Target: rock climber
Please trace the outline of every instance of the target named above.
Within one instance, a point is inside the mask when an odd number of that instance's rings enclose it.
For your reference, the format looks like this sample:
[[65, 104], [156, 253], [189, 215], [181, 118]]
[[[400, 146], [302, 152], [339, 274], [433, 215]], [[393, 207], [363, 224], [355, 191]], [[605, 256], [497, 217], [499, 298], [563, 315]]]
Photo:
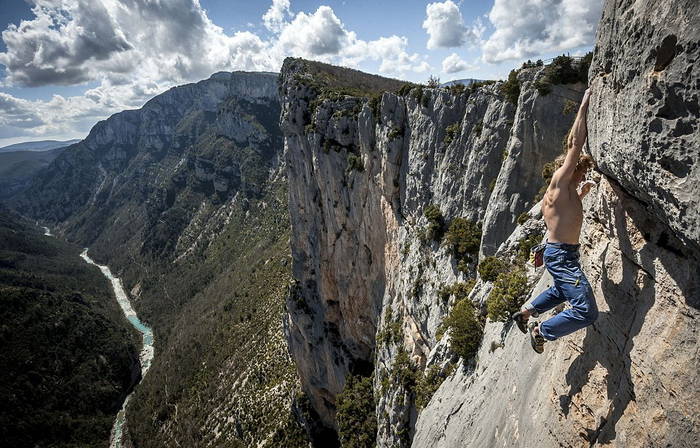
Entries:
[[[590, 90], [586, 90], [572, 128], [567, 138], [566, 152], [555, 161], [557, 166], [542, 202], [542, 211], [548, 231], [548, 236], [544, 251], [543, 258], [546, 267], [553, 279], [554, 284], [517, 312], [512, 317], [521, 331], [525, 334], [529, 332], [532, 346], [537, 353], [543, 353], [545, 341], [553, 341], [591, 324], [598, 318], [598, 311], [593, 291], [581, 268], [579, 261], [579, 239], [583, 218], [582, 200], [595, 183], [591, 181], [583, 182], [587, 171], [594, 165], [590, 155], [581, 155], [583, 144], [587, 137], [587, 114], [590, 97]], [[528, 324], [529, 317], [536, 317], [566, 301], [572, 306], [538, 325], [536, 321]]]

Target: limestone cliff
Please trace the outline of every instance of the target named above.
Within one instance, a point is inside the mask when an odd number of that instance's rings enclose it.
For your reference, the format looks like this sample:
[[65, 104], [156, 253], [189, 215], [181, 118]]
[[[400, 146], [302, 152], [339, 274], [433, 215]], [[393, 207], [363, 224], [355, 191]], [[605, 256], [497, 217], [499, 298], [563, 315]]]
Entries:
[[[475, 357], [458, 362], [440, 325], [454, 304], [453, 286], [476, 276], [476, 260], [492, 254], [506, 261], [516, 261], [528, 242], [540, 240], [544, 227], [534, 200], [543, 183], [541, 169], [561, 151], [561, 143], [575, 113], [583, 84], [546, 85], [547, 67], [533, 67], [520, 70], [517, 106], [508, 102], [503, 83], [458, 90], [407, 86], [346, 73], [305, 61], [287, 59], [281, 74], [282, 118], [290, 186], [294, 283], [288, 301], [287, 338], [304, 386], [326, 426], [337, 428], [336, 401], [349, 375], [374, 375], [378, 446], [450, 447], [455, 446], [696, 446], [698, 430], [698, 250], [698, 24], [700, 8], [696, 2], [606, 2], [590, 75], [593, 97], [589, 118], [590, 150], [598, 165], [598, 187], [586, 198], [581, 262], [594, 288], [601, 316], [592, 327], [547, 346], [544, 356], [534, 355], [525, 336], [509, 325], [486, 319], [482, 343]], [[465, 253], [434, 233], [454, 222], [481, 223], [480, 248]], [[467, 298], [483, 310], [494, 284], [479, 278]], [[528, 298], [548, 287], [548, 276], [527, 266]], [[421, 388], [435, 372], [446, 379], [426, 396]]]
[[[427, 88], [383, 80], [393, 91], [372, 90], [370, 86], [378, 81], [358, 72], [344, 73], [337, 68], [307, 61], [287, 59], [281, 73], [282, 127], [285, 134], [292, 228], [293, 271], [296, 281], [289, 296], [287, 330], [290, 348], [308, 393], [326, 425], [334, 426], [334, 401], [349, 373], [360, 373], [374, 365], [378, 380], [391, 366], [401, 346], [406, 346], [417, 365], [424, 366], [438, 327], [448, 311], [448, 304], [436, 301], [439, 289], [474, 275], [476, 257], [459, 265], [451, 247], [441, 245], [425, 235], [427, 220], [423, 213], [431, 204], [439, 207], [445, 224], [456, 217], [483, 223], [483, 233], [494, 241], [505, 238], [516, 225], [515, 219], [529, 208], [543, 181], [541, 169], [561, 151], [561, 142], [573, 119], [570, 105], [579, 101], [583, 84], [555, 85], [544, 95], [534, 86], [543, 76], [543, 67], [524, 68], [519, 75], [520, 93], [516, 106], [503, 96], [500, 84], [487, 83], [464, 89]], [[410, 425], [410, 406], [397, 405], [404, 395], [388, 393], [379, 401], [378, 413], [393, 419], [386, 428], [386, 445]], [[392, 316], [400, 316], [404, 344], [377, 346], [376, 338], [382, 311], [391, 309]], [[395, 412], [388, 408], [404, 408]]]

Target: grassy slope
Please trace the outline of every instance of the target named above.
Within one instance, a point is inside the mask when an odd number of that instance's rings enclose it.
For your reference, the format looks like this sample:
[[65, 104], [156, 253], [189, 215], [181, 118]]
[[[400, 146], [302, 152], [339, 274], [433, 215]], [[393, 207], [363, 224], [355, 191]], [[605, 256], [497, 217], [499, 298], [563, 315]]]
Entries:
[[107, 446], [110, 428], [126, 394], [136, 379], [132, 374], [138, 372], [137, 358], [139, 339], [124, 317], [106, 280], [97, 268], [88, 265], [79, 258], [80, 249], [51, 237], [44, 236], [35, 228], [0, 208], [0, 345], [2, 349], [0, 391], [0, 439], [9, 446]]
[[208, 247], [177, 263], [167, 272], [160, 272], [159, 281], [152, 282], [145, 293], [152, 298], [168, 288], [174, 296], [180, 291], [192, 295], [172, 324], [167, 347], [156, 355], [156, 362], [128, 409], [128, 425], [135, 447], [169, 446], [175, 440], [184, 446], [253, 446], [262, 442], [264, 446], [305, 446], [305, 437], [298, 425], [292, 421], [290, 409], [291, 399], [299, 390], [294, 367], [287, 352], [282, 330], [282, 319], [287, 285], [290, 279], [286, 186], [281, 180], [265, 191], [260, 199], [246, 206], [244, 200], [235, 204], [229, 222]]

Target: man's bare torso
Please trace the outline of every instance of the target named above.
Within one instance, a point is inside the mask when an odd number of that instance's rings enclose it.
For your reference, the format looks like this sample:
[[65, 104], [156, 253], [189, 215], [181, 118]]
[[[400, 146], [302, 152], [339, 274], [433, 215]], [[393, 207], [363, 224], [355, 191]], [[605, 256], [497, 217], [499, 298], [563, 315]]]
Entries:
[[553, 242], [559, 242], [573, 244], [578, 244], [579, 240], [583, 217], [582, 203], [578, 193], [571, 185], [567, 185], [562, 188], [557, 187], [553, 181], [549, 186], [547, 191], [543, 199], [542, 210], [545, 222], [549, 232], [548, 241]]

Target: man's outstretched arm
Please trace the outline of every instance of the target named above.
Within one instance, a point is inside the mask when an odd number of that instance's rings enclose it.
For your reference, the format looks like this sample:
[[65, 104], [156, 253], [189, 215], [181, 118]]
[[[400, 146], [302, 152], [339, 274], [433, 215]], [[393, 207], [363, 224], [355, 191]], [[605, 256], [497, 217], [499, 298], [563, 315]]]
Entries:
[[569, 179], [573, 174], [579, 159], [583, 145], [587, 137], [587, 114], [590, 96], [590, 89], [586, 89], [575, 120], [572, 128], [567, 138], [567, 153], [563, 164], [558, 173], [561, 179]]

